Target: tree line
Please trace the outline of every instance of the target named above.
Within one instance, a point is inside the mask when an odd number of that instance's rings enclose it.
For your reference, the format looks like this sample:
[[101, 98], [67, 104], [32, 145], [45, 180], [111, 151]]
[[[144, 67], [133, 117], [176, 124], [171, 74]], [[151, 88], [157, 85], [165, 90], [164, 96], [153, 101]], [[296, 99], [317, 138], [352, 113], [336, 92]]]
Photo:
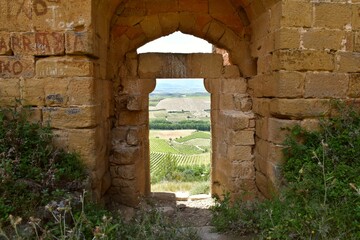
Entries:
[[172, 122], [162, 119], [157, 119], [155, 120], [151, 120], [149, 125], [150, 129], [155, 130], [172, 130], [189, 129], [193, 129], [201, 131], [210, 131], [210, 123], [209, 121], [197, 120], [184, 120], [177, 122]]

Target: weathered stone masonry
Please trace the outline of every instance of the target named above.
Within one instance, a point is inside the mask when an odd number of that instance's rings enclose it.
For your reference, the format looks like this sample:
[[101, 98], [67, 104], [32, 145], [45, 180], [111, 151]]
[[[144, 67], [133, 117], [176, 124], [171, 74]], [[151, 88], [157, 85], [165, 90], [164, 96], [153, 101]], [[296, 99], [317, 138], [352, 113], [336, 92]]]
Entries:
[[[55, 141], [61, 147], [79, 152], [87, 165], [91, 175], [93, 192], [96, 199], [114, 201], [135, 205], [140, 197], [149, 194], [148, 95], [155, 86], [155, 78], [160, 77], [202, 77], [211, 96], [211, 108], [213, 147], [212, 168], [212, 193], [229, 191], [235, 196], [241, 195], [244, 191], [269, 197], [276, 188], [281, 173], [279, 169], [282, 159], [281, 148], [285, 133], [280, 129], [297, 124], [310, 128], [316, 127], [318, 117], [330, 114], [329, 99], [334, 98], [356, 101], [360, 98], [360, 0], [319, 1], [301, 0], [120, 0], [109, 1], [101, 0], [18, 0], [0, 0], [0, 105], [13, 107], [16, 99], [21, 99], [22, 105], [31, 107], [33, 121], [49, 121], [58, 136]], [[230, 64], [224, 65], [220, 54], [136, 54], [136, 49], [146, 43], [179, 30], [206, 40], [229, 53]]]

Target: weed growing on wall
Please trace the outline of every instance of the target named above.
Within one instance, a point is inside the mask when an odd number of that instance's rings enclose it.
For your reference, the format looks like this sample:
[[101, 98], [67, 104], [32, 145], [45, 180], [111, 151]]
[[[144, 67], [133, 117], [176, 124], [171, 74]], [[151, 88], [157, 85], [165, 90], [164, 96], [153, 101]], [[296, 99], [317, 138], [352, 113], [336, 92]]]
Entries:
[[[331, 118], [320, 121], [320, 131], [310, 132], [297, 126], [291, 129], [291, 133], [285, 142], [286, 148], [284, 153], [286, 162], [283, 169], [285, 185], [278, 195], [272, 199], [257, 203], [249, 204], [240, 201], [230, 208], [228, 201], [218, 202], [214, 209], [214, 217], [213, 221], [219, 231], [244, 231], [244, 227], [251, 232], [258, 232], [262, 238], [269, 239], [360, 239], [360, 115], [358, 110], [336, 102], [337, 115]], [[235, 215], [239, 217], [230, 218], [228, 224], [223, 224], [227, 216]]]
[[51, 197], [55, 195], [62, 195], [69, 187], [82, 186], [82, 182], [85, 178], [85, 170], [76, 154], [72, 154], [59, 150], [54, 149], [51, 144], [53, 136], [49, 127], [43, 126], [37, 123], [31, 123], [27, 121], [26, 111], [6, 110], [2, 109], [0, 112], [0, 184], [0, 222], [8, 218], [10, 213], [15, 214], [21, 213], [28, 216]]
[[187, 230], [179, 230], [176, 224], [173, 224], [160, 213], [154, 210], [148, 211], [142, 211], [131, 221], [125, 223], [119, 214], [110, 212], [86, 199], [85, 191], [81, 193], [86, 181], [86, 172], [77, 154], [67, 153], [52, 146], [52, 134], [50, 128], [37, 123], [31, 123], [27, 121], [27, 115], [23, 112], [1, 109], [0, 114], [0, 239], [72, 239], [76, 240], [85, 239], [170, 239], [178, 240], [197, 239], [195, 231]]

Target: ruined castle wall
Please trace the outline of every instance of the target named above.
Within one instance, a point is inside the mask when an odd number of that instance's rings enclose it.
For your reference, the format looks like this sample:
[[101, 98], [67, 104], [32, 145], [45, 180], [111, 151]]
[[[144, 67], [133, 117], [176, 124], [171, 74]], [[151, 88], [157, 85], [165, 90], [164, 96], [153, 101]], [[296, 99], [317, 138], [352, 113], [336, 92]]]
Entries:
[[[148, 152], [146, 102], [149, 93], [154, 86], [154, 77], [146, 76], [155, 69], [139, 72], [139, 57], [136, 53], [137, 48], [150, 41], [177, 31], [193, 35], [206, 40], [229, 53], [229, 66], [223, 66], [220, 76], [205, 76], [205, 84], [212, 96], [212, 111], [214, 146], [213, 168], [217, 169], [213, 179], [235, 194], [242, 191], [245, 184], [269, 197], [279, 183], [283, 143], [285, 132], [281, 129], [298, 124], [310, 128], [317, 127], [317, 119], [330, 113], [330, 98], [358, 101], [360, 97], [360, 1], [258, 0], [205, 0], [201, 1], [179, 0], [118, 0], [114, 1], [98, 0], [79, 0], [75, 1], [55, 0], [0, 0], [0, 106], [30, 106], [33, 121], [49, 122], [56, 133], [55, 143], [66, 149], [79, 152], [89, 169], [94, 195], [98, 201], [105, 196], [123, 192], [118, 197], [120, 202], [130, 192], [149, 193], [146, 161], [138, 165], [112, 168], [115, 162], [134, 161], [133, 154], [139, 152], [140, 159], [146, 159]], [[145, 176], [131, 185], [119, 180], [119, 175], [132, 178], [131, 174]], [[116, 184], [120, 189], [114, 193], [107, 190]], [[119, 142], [133, 148], [114, 148]], [[193, 66], [189, 71], [200, 71], [202, 66]], [[249, 135], [255, 136], [252, 144]]]
[[256, 149], [255, 153], [256, 179], [258, 187], [265, 196], [270, 196], [272, 191], [278, 186], [281, 175], [282, 144], [286, 133], [283, 129], [297, 124], [312, 129], [316, 128], [318, 118], [330, 114], [330, 99], [349, 99], [356, 100], [359, 96], [358, 86], [360, 65], [360, 56], [358, 52], [359, 32], [359, 12], [360, 6], [358, 1], [339, 1], [333, 2], [311, 1], [283, 1], [275, 4], [257, 20], [253, 22], [252, 55], [258, 59], [257, 70], [257, 76], [250, 80], [249, 85], [253, 92], [254, 112], [259, 116], [256, 125]]

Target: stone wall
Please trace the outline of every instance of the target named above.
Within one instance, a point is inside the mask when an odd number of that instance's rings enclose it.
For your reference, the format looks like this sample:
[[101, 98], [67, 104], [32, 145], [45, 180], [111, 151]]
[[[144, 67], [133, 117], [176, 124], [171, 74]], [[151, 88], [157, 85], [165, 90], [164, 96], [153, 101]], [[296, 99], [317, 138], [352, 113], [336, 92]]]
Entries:
[[[132, 204], [137, 203], [138, 197], [149, 193], [147, 106], [148, 93], [155, 87], [155, 77], [164, 75], [185, 77], [195, 75], [205, 78], [205, 86], [211, 94], [212, 107], [213, 163], [213, 191], [219, 193], [224, 190], [237, 195], [248, 189], [255, 194], [257, 190], [268, 197], [275, 191], [281, 176], [280, 167], [282, 162], [281, 145], [285, 135], [283, 128], [297, 124], [310, 128], [317, 127], [317, 119], [330, 113], [329, 99], [334, 98], [355, 101], [360, 97], [360, 0], [319, 1], [299, 0], [203, 0], [199, 1], [181, 0], [80, 0], [76, 1], [54, 0], [0, 0], [0, 106], [29, 106], [33, 112], [32, 121], [49, 122], [57, 135], [55, 143], [66, 149], [79, 152], [89, 169], [94, 196], [98, 201], [107, 199]], [[136, 55], [136, 49], [149, 41], [169, 34], [175, 31], [181, 31], [204, 39], [229, 53], [229, 59], [223, 67], [221, 57], [214, 55], [204, 57], [199, 55]], [[186, 61], [186, 72], [177, 66], [177, 61]], [[164, 63], [175, 64], [170, 68], [164, 68]], [[220, 62], [215, 67], [211, 61]]]

